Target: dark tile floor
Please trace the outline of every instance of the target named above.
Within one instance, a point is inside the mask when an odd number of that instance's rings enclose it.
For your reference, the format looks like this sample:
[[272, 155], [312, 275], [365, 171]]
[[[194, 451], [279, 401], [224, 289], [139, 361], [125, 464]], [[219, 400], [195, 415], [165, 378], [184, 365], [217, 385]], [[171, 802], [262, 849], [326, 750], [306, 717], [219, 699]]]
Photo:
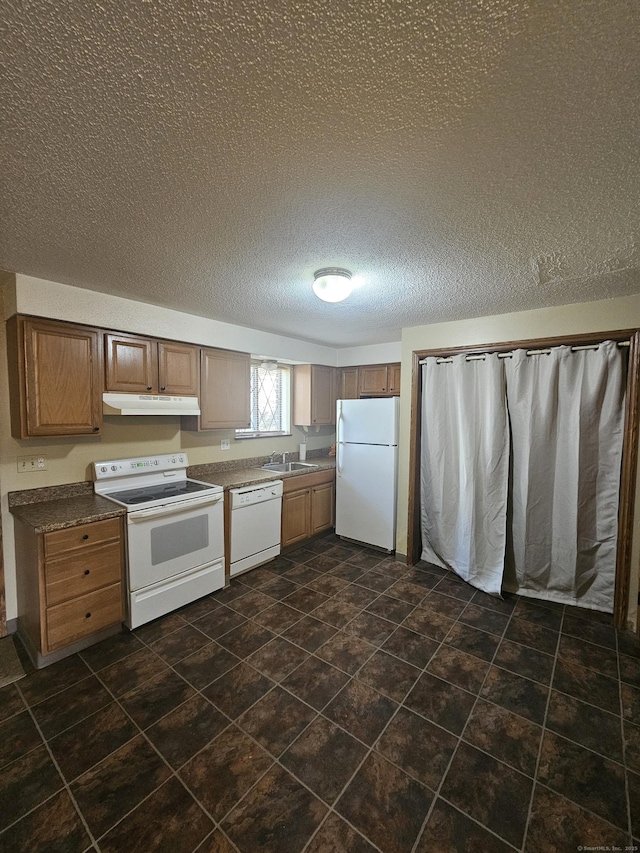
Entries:
[[131, 633], [122, 634], [0, 690], [0, 852], [5, 853], [105, 852], [294, 853], [433, 853], [437, 851], [575, 851], [580, 847], [623, 848], [640, 840], [640, 643], [630, 634], [617, 633], [603, 615], [524, 599], [494, 600], [428, 564], [409, 569], [386, 556], [327, 537], [241, 577], [228, 588]]

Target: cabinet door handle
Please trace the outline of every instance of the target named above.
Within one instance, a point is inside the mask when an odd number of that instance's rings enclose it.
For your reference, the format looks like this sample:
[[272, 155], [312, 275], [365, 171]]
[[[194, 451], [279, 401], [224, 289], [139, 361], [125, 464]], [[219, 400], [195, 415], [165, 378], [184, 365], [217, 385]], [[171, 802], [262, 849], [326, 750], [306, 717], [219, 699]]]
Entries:
[[147, 386], [146, 390], [149, 391], [153, 390], [152, 389], [152, 386]]
[[90, 569], [89, 571], [88, 569], [84, 571], [84, 575], [87, 576], [90, 574]]
[[91, 612], [89, 612], [85, 614], [85, 618], [87, 618], [87, 619], [91, 617]]
[[88, 534], [84, 534], [82, 537], [83, 540], [87, 540], [89, 539], [89, 535]]
[[160, 389], [161, 391], [165, 391], [166, 390], [166, 386], [161, 386]]
[[93, 429], [94, 432], [98, 432], [100, 428], [99, 426], [94, 426]]

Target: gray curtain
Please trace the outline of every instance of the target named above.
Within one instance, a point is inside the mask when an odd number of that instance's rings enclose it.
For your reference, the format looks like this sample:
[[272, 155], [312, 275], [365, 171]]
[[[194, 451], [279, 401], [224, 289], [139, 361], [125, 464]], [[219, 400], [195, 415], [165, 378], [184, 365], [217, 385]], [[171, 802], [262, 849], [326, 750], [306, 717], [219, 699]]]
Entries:
[[506, 536], [506, 513], [509, 461], [509, 439], [503, 362], [494, 354], [488, 354], [484, 359], [467, 361], [464, 355], [454, 357], [451, 362], [440, 362], [435, 358], [428, 358], [423, 366], [422, 417], [421, 517], [423, 549], [422, 559], [453, 571], [478, 588], [494, 595], [500, 595], [504, 567]]
[[512, 436], [512, 547], [504, 586], [519, 593], [600, 610], [612, 611], [615, 576], [619, 488], [622, 450], [625, 384], [623, 356], [615, 342], [602, 343], [596, 350], [572, 351], [570, 347], [555, 347], [547, 354], [527, 356], [524, 350], [517, 351], [506, 361], [507, 397]]
[[615, 342], [606, 341], [594, 349], [575, 351], [570, 347], [555, 347], [545, 354], [530, 355], [520, 349], [504, 360], [490, 353], [481, 360], [427, 358], [423, 364], [421, 494], [422, 559], [456, 572], [473, 586], [498, 596], [503, 588], [523, 595], [612, 612], [613, 604], [626, 377], [624, 357]]

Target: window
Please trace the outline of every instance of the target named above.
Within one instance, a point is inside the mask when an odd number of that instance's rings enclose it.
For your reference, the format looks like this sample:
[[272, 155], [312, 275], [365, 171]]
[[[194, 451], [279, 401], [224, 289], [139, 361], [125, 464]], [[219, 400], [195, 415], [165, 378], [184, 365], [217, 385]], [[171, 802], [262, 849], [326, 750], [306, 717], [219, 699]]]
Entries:
[[262, 365], [266, 362], [252, 362], [251, 369], [251, 428], [236, 430], [236, 438], [251, 438], [290, 434], [290, 391], [291, 373], [289, 368], [277, 365], [270, 369], [265, 369]]

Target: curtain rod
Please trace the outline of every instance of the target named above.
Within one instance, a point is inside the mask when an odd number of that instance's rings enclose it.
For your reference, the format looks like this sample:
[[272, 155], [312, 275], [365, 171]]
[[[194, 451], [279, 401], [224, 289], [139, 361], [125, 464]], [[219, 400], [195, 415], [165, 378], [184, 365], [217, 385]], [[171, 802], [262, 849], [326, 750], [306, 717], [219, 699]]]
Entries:
[[[572, 352], [591, 350], [597, 350], [601, 344], [597, 343], [596, 344], [578, 345], [570, 347]], [[526, 351], [526, 356], [551, 354], [552, 348], [544, 349], [532, 349]], [[484, 360], [489, 353], [470, 354], [465, 357], [465, 361]], [[448, 357], [436, 357], [436, 364], [453, 363], [453, 356]], [[511, 358], [513, 355], [513, 351], [509, 352], [497, 352], [498, 358]], [[617, 342], [618, 347], [627, 347], [631, 344], [629, 340]], [[428, 359], [426, 358], [419, 361], [420, 366], [426, 364]]]

